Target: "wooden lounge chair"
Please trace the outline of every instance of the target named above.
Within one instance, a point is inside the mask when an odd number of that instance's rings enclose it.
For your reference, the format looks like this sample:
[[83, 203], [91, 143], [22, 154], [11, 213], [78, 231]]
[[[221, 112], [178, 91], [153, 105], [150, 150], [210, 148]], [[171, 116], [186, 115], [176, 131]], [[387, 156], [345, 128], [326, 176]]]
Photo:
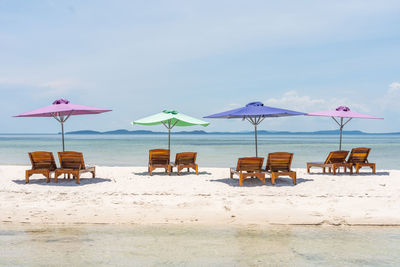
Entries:
[[359, 169], [363, 167], [369, 167], [372, 169], [372, 173], [375, 174], [376, 172], [376, 168], [375, 163], [369, 163], [368, 160], [368, 156], [370, 152], [371, 148], [353, 148], [351, 152], [347, 161], [350, 165], [351, 163], [351, 168], [355, 167], [356, 173], [359, 173]]
[[88, 172], [92, 173], [92, 178], [96, 177], [95, 176], [95, 167], [86, 167], [84, 161], [82, 152], [66, 151], [64, 152], [58, 152], [58, 155], [60, 163], [60, 168], [55, 170], [55, 182], [58, 182], [58, 177], [62, 174], [67, 174], [69, 179], [71, 174], [76, 179], [76, 183], [79, 184], [80, 182], [80, 176], [82, 173], [86, 173]]
[[181, 153], [177, 153], [176, 156], [175, 161], [176, 162], [172, 163], [171, 171], [172, 171], [172, 167], [176, 167], [178, 175], [180, 175], [180, 171], [185, 168], [187, 168], [188, 173], [189, 172], [189, 168], [193, 168], [195, 171], [197, 176], [198, 174], [198, 166], [196, 163], [197, 152], [183, 152]]
[[151, 177], [154, 169], [159, 168], [164, 168], [166, 173], [167, 171], [168, 175], [170, 175], [172, 167], [170, 163], [170, 151], [167, 149], [154, 149], [149, 151], [149, 157], [148, 170]]
[[54, 157], [52, 152], [38, 151], [36, 152], [30, 152], [29, 154], [28, 152], [32, 167], [30, 170], [26, 170], [25, 174], [25, 182], [29, 184], [29, 177], [34, 174], [41, 174], [45, 176], [46, 178], [46, 183], [50, 182], [50, 177], [51, 173], [55, 171], [57, 167], [55, 162]]
[[230, 178], [233, 178], [234, 173], [239, 175], [239, 185], [242, 186], [243, 184], [244, 179], [248, 177], [256, 177], [260, 180], [261, 180], [264, 185], [265, 183], [265, 174], [262, 170], [262, 166], [263, 164], [264, 158], [260, 157], [247, 157], [243, 158], [239, 158], [237, 163], [237, 167], [235, 168], [231, 168], [230, 171]]
[[293, 157], [293, 153], [281, 152], [276, 152], [274, 153], [269, 153], [268, 156], [266, 167], [265, 171], [271, 174], [271, 183], [275, 185], [275, 179], [279, 177], [280, 176], [289, 176], [293, 181], [294, 186], [296, 183], [296, 173], [295, 171], [291, 171], [291, 165]]
[[326, 168], [330, 169], [329, 170], [329, 173], [333, 172], [334, 176], [336, 174], [336, 170], [339, 170], [340, 167], [343, 167], [345, 173], [349, 168], [351, 175], [352, 173], [352, 169], [350, 164], [346, 162], [346, 158], [349, 152], [350, 151], [332, 151], [334, 152], [330, 152], [324, 163], [313, 162], [307, 163], [307, 172], [310, 173], [311, 166], [312, 167], [321, 167], [324, 173], [326, 172]]

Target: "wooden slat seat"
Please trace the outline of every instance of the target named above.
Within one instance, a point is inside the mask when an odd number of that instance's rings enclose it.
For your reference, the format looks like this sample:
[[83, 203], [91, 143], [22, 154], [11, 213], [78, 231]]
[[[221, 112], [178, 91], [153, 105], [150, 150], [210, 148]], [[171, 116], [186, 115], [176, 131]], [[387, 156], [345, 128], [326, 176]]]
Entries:
[[328, 168], [330, 174], [331, 173], [336, 174], [337, 170], [341, 170], [340, 169], [341, 166], [346, 174], [347, 169], [349, 169], [352, 175], [352, 171], [351, 164], [346, 162], [346, 158], [349, 152], [350, 151], [334, 151], [329, 153], [328, 157], [326, 158], [325, 162], [321, 163], [322, 162], [308, 162], [307, 165], [307, 172], [310, 173], [311, 166], [312, 167], [321, 167], [323, 171], [323, 173], [326, 173], [326, 168]]
[[81, 152], [70, 151], [58, 152], [58, 155], [60, 163], [60, 168], [55, 170], [55, 182], [58, 182], [58, 177], [62, 174], [67, 174], [69, 179], [71, 174], [76, 180], [76, 183], [79, 184], [80, 182], [80, 174], [89, 172], [92, 173], [92, 178], [96, 177], [95, 176], [95, 167], [86, 167], [84, 161], [83, 155]]
[[36, 151], [38, 152], [32, 152], [28, 153], [31, 163], [32, 167], [30, 170], [26, 170], [25, 175], [25, 182], [29, 184], [29, 179], [31, 175], [36, 174], [41, 174], [45, 176], [46, 178], [46, 183], [50, 182], [50, 178], [51, 173], [55, 171], [57, 167], [55, 162], [54, 157], [52, 152], [40, 151]]
[[185, 168], [187, 168], [188, 173], [189, 171], [189, 167], [195, 170], [197, 176], [198, 174], [198, 166], [196, 163], [197, 153], [195, 152], [183, 152], [181, 153], [177, 153], [176, 155], [175, 162], [171, 163], [172, 166], [171, 169], [172, 172], [172, 167], [176, 167], [178, 175], [180, 175], [180, 171]]
[[151, 177], [153, 172], [156, 168], [164, 168], [166, 173], [167, 171], [168, 175], [170, 175], [172, 167], [170, 163], [170, 150], [166, 149], [154, 149], [149, 151], [149, 157], [148, 170]]
[[244, 179], [248, 177], [256, 177], [260, 180], [261, 180], [264, 185], [265, 183], [265, 174], [262, 170], [262, 166], [263, 164], [264, 158], [260, 157], [245, 157], [243, 158], [239, 158], [237, 163], [237, 167], [235, 168], [230, 168], [230, 178], [233, 178], [234, 173], [235, 174], [239, 175], [239, 185], [242, 186], [243, 184]]
[[362, 167], [369, 167], [372, 169], [372, 173], [375, 174], [376, 172], [376, 168], [375, 163], [371, 163], [368, 161], [368, 157], [371, 149], [369, 148], [365, 148], [359, 147], [361, 148], [353, 148], [351, 152], [350, 153], [347, 163], [351, 164], [351, 169], [355, 168], [357, 175]]
[[288, 176], [293, 180], [293, 184], [296, 184], [296, 172], [291, 170], [291, 165], [293, 157], [293, 153], [283, 152], [277, 152], [273, 153], [269, 153], [268, 156], [266, 167], [265, 171], [271, 174], [271, 183], [275, 185], [275, 179], [276, 179], [281, 176]]

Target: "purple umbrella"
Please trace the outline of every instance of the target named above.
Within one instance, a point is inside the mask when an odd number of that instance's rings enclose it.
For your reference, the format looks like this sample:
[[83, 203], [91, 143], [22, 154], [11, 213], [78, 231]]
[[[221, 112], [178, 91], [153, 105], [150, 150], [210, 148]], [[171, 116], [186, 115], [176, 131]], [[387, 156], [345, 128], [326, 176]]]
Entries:
[[257, 127], [265, 118], [270, 117], [279, 117], [301, 115], [305, 115], [305, 113], [290, 110], [275, 108], [267, 106], [260, 102], [252, 102], [243, 107], [207, 116], [204, 118], [228, 118], [226, 119], [235, 118], [240, 118], [249, 122], [254, 125], [255, 133], [255, 142], [256, 158], [258, 155], [257, 132]]
[[[340, 137], [339, 150], [341, 150], [342, 144], [342, 134], [343, 128], [348, 122], [354, 118], [369, 119], [384, 119], [382, 118], [373, 116], [359, 113], [350, 111], [350, 108], [345, 106], [339, 106], [334, 110], [318, 112], [309, 113], [306, 115], [311, 116], [321, 116], [330, 117], [339, 125], [340, 129]], [[345, 122], [344, 119], [348, 119]]]
[[27, 112], [14, 116], [15, 117], [52, 117], [56, 119], [61, 124], [62, 134], [62, 139], [63, 151], [65, 150], [64, 141], [64, 123], [70, 116], [75, 115], [97, 114], [110, 111], [112, 110], [108, 109], [102, 109], [94, 107], [72, 104], [66, 99], [58, 99], [52, 103], [52, 105], [41, 108]]

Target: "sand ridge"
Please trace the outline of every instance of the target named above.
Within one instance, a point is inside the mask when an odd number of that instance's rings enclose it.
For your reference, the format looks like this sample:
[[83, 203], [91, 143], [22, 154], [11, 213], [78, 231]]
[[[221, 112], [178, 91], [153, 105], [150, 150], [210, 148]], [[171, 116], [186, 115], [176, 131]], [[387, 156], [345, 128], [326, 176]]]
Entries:
[[33, 175], [29, 184], [25, 184], [24, 172], [29, 166], [0, 166], [0, 223], [64, 224], [87, 223], [138, 224], [169, 223], [264, 225], [271, 224], [388, 225], [400, 225], [400, 170], [377, 170], [377, 175], [371, 175], [369, 171], [358, 175], [349, 175], [307, 174], [305, 169], [296, 169], [299, 183], [294, 186], [289, 178], [279, 178], [276, 185], [271, 185], [269, 177], [265, 186], [258, 179], [249, 179], [244, 182], [244, 186], [240, 187], [237, 178], [229, 179], [229, 168], [200, 168], [198, 177], [192, 173], [179, 176], [175, 173], [169, 176], [161, 171], [150, 177], [145, 167], [113, 167], [97, 166], [96, 179], [89, 178], [90, 174], [84, 175], [79, 186], [72, 180], [60, 179], [58, 183], [46, 183], [45, 177]]

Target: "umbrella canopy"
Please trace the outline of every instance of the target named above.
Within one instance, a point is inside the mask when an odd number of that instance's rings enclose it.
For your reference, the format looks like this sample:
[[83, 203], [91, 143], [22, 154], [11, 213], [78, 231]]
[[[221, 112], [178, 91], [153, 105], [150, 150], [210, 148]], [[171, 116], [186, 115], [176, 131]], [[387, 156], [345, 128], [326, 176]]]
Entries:
[[65, 150], [64, 139], [64, 123], [70, 116], [75, 115], [100, 114], [101, 113], [111, 111], [110, 109], [104, 109], [82, 105], [72, 104], [68, 100], [64, 99], [59, 99], [55, 101], [51, 105], [34, 110], [27, 112], [14, 116], [15, 117], [52, 117], [56, 119], [61, 124], [62, 134], [62, 141], [63, 151]]
[[172, 128], [176, 126], [189, 126], [200, 125], [205, 127], [209, 125], [209, 123], [183, 114], [175, 110], [164, 110], [161, 112], [132, 122], [133, 125], [137, 124], [140, 125], [145, 125], [149, 126], [154, 125], [164, 125], [168, 130], [168, 149], [170, 149], [170, 133]]
[[207, 116], [204, 118], [228, 118], [226, 119], [234, 118], [240, 118], [249, 122], [254, 125], [255, 131], [255, 142], [256, 158], [258, 155], [257, 131], [257, 127], [265, 118], [272, 117], [280, 117], [301, 115], [305, 115], [305, 113], [284, 109], [277, 108], [266, 106], [260, 102], [250, 102], [246, 106], [239, 108]]
[[[342, 134], [343, 128], [348, 122], [354, 118], [369, 119], [383, 119], [383, 118], [355, 112], [351, 111], [349, 107], [344, 106], [340, 106], [333, 110], [325, 111], [309, 113], [306, 115], [311, 116], [319, 116], [330, 117], [339, 125], [340, 129], [340, 135], [339, 150], [341, 150], [342, 142]], [[348, 120], [343, 120], [346, 119]]]

